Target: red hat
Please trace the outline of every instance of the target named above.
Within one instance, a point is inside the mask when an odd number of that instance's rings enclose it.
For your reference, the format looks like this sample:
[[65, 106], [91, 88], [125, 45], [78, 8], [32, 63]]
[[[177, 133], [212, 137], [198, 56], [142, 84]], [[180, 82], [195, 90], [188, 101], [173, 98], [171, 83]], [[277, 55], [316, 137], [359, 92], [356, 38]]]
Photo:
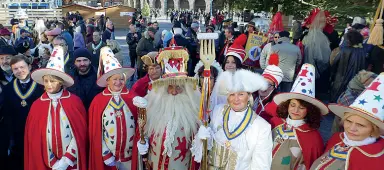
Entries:
[[59, 28], [54, 28], [54, 29], [47, 31], [49, 30], [45, 31], [45, 34], [48, 36], [56, 36], [60, 34], [61, 34], [62, 30]]
[[0, 36], [11, 35], [11, 32], [6, 28], [4, 28], [0, 30]]
[[232, 55], [230, 56], [234, 56], [240, 59], [241, 63], [243, 63], [246, 56], [246, 52], [245, 51], [244, 46], [246, 42], [247, 38], [245, 34], [241, 34], [238, 38], [235, 39], [232, 45], [228, 48], [227, 52], [226, 57]]
[[[327, 19], [323, 22], [325, 22], [325, 25], [323, 29], [326, 32], [330, 34], [331, 33], [334, 31], [334, 28], [338, 20], [336, 17], [331, 16], [330, 12], [326, 10], [324, 11], [323, 11], [326, 18], [324, 19]], [[310, 13], [308, 17], [306, 18], [305, 19], [302, 25], [306, 27], [307, 27], [312, 24], [316, 16], [316, 15], [322, 10], [318, 8], [314, 8]]]

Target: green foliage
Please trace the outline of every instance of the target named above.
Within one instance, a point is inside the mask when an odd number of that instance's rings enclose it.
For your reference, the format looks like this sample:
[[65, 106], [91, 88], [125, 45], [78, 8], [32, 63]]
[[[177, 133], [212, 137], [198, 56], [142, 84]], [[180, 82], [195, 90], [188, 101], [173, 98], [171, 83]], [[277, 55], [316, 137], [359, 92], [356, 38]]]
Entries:
[[141, 12], [143, 16], [148, 17], [150, 16], [150, 8], [148, 3], [146, 2], [148, 1], [144, 1], [144, 7], [143, 7]]

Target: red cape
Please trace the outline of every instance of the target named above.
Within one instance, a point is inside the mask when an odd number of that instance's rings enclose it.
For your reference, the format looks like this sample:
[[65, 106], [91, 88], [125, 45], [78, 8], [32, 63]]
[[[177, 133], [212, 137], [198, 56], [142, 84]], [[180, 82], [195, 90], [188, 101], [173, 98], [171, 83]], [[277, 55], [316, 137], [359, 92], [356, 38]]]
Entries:
[[[314, 161], [322, 155], [324, 150], [324, 144], [319, 132], [315, 129], [310, 128], [308, 124], [305, 124], [295, 129], [295, 132], [297, 136], [298, 142], [302, 150], [304, 161], [305, 166], [307, 170], [309, 170]], [[273, 129], [278, 126], [285, 123], [285, 122], [286, 121], [281, 118], [277, 117], [273, 117], [270, 121], [272, 128]]]
[[[32, 104], [27, 120], [25, 128], [24, 145], [24, 170], [50, 170], [48, 161], [46, 135], [47, 121], [48, 115], [48, 111], [50, 104], [50, 100], [44, 100], [49, 98], [46, 92]], [[62, 95], [61, 102], [63, 108], [67, 116], [73, 131], [77, 146], [78, 149], [77, 166], [80, 170], [87, 170], [87, 144], [88, 139], [87, 132], [86, 115], [86, 111], [84, 107], [80, 98], [69, 92], [64, 90]]]
[[[346, 162], [346, 169], [348, 165], [348, 170], [360, 170], [364, 169], [369, 170], [378, 170], [383, 169], [384, 155], [384, 139], [380, 138], [374, 143], [369, 145], [368, 145], [357, 147], [356, 147], [350, 152], [349, 159], [347, 157], [348, 162]], [[326, 149], [327, 152], [335, 145], [343, 141], [344, 137], [343, 132], [339, 132], [341, 133], [335, 133], [328, 142]]]
[[[102, 146], [101, 142], [102, 136], [102, 115], [104, 111], [112, 96], [103, 94], [111, 94], [107, 87], [103, 92], [99, 93], [93, 100], [90, 106], [89, 111], [89, 130], [90, 143], [89, 166], [89, 170], [116, 170], [116, 167], [110, 167], [104, 164], [104, 161], [102, 157]], [[138, 153], [136, 145], [138, 139], [135, 135], [133, 143], [132, 156], [132, 163], [131, 169], [133, 170], [137, 169], [138, 156], [137, 153]], [[128, 101], [129, 96], [128, 91], [125, 87], [121, 93], [122, 99], [126, 102], [134, 118], [136, 126], [137, 127], [137, 112], [132, 110]], [[136, 134], [138, 134], [137, 128], [135, 134]]]

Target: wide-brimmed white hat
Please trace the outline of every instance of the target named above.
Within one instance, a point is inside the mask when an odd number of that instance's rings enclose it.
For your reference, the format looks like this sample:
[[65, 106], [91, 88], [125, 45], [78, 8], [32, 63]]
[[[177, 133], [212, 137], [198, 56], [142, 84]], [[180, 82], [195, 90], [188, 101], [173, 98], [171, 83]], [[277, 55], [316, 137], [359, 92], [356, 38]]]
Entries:
[[367, 89], [360, 94], [350, 106], [346, 106], [338, 104], [329, 104], [329, 108], [333, 113], [342, 118], [344, 117], [345, 113], [349, 113], [356, 114], [368, 120], [380, 128], [382, 136], [384, 133], [384, 95], [384, 73], [381, 73], [369, 86]]
[[135, 71], [135, 69], [127, 67], [122, 67], [117, 59], [116, 59], [114, 54], [110, 47], [107, 46], [100, 49], [100, 58], [98, 72], [98, 76], [97, 85], [101, 87], [106, 87], [107, 85], [107, 79], [113, 75], [122, 73], [125, 74], [126, 78], [127, 79], [133, 75]]
[[296, 79], [292, 87], [291, 92], [287, 93], [281, 93], [276, 95], [273, 99], [274, 101], [277, 105], [290, 99], [298, 99], [303, 100], [312, 104], [320, 109], [322, 115], [326, 115], [329, 111], [327, 107], [324, 103], [319, 100], [315, 98], [315, 67], [312, 65], [307, 63], [302, 66], [301, 70]]
[[73, 86], [74, 82], [73, 78], [64, 71], [64, 52], [62, 47], [60, 46], [55, 46], [51, 54], [51, 56], [47, 64], [46, 68], [42, 68], [38, 69], [33, 72], [32, 72], [31, 76], [33, 80], [42, 85], [44, 84], [43, 77], [43, 76], [47, 75], [51, 75], [59, 77], [64, 80], [63, 86], [68, 87]]

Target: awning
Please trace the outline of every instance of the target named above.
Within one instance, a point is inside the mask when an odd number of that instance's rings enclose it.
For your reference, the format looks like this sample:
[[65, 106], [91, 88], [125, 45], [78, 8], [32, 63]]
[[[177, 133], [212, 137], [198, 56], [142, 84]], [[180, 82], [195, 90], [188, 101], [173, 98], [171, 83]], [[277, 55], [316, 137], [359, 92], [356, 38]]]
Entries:
[[13, 3], [8, 6], [10, 7], [18, 7], [20, 5], [17, 3]]

